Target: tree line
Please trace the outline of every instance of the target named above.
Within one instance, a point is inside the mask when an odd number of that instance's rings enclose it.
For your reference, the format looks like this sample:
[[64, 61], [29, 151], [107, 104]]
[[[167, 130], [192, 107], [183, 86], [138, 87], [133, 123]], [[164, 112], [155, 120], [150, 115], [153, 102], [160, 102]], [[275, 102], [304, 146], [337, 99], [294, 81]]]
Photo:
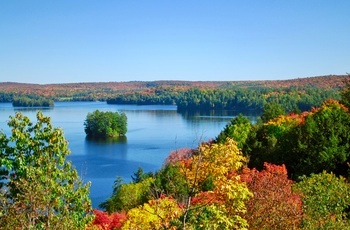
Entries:
[[291, 111], [297, 108], [301, 110], [308, 110], [315, 106], [320, 106], [322, 102], [328, 99], [340, 100], [339, 89], [327, 89], [309, 88], [301, 89], [297, 88], [281, 89], [274, 88], [250, 89], [241, 88], [239, 89], [204, 89], [194, 88], [186, 90], [181, 90], [165, 89], [152, 92], [147, 94], [138, 92], [126, 94], [121, 94], [118, 96], [107, 100], [107, 104], [128, 104], [149, 105], [156, 104], [171, 105], [176, 104], [179, 111], [194, 110], [208, 111], [209, 110], [228, 110], [245, 111], [254, 110], [260, 112], [263, 110], [265, 104], [272, 102], [279, 103], [286, 111]]
[[54, 106], [54, 101], [52, 100], [40, 97], [41, 98], [33, 98], [22, 96], [24, 97], [15, 97], [12, 102], [12, 105], [15, 107], [49, 107]]
[[[255, 91], [260, 91], [263, 89], [270, 89], [271, 92], [276, 89], [294, 89], [302, 93], [311, 88], [325, 90], [338, 90], [344, 87], [342, 81], [347, 77], [344, 75], [330, 75], [328, 76], [323, 76], [285, 80], [263, 81], [171, 81], [162, 81], [142, 82], [138, 81], [128, 82], [106, 82], [84, 83], [50, 84], [46, 84], [40, 85], [36, 84], [16, 83], [7, 82], [3, 83], [0, 82], [0, 102], [12, 102], [14, 97], [20, 97], [24, 96], [34, 98], [41, 97], [55, 101], [104, 101], [122, 96], [128, 96], [129, 94], [140, 93], [135, 95], [142, 97], [137, 103], [173, 103], [178, 94], [190, 89], [197, 88], [201, 90], [208, 89], [249, 89]], [[171, 92], [165, 92], [168, 96], [175, 97], [170, 99], [158, 94], [165, 89]], [[150, 100], [149, 96], [155, 97]], [[161, 97], [159, 100], [157, 97]]]

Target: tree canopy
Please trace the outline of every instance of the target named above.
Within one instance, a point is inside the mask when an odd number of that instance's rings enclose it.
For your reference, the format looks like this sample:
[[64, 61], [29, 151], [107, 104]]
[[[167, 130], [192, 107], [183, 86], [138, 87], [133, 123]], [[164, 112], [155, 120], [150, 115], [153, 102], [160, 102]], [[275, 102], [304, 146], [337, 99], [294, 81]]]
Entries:
[[65, 138], [61, 129], [52, 127], [50, 119], [39, 112], [37, 114], [37, 123], [32, 123], [28, 118], [20, 113], [16, 113], [15, 118], [11, 116], [8, 124], [12, 131], [11, 136], [7, 137], [4, 133], [0, 133], [0, 167], [3, 171], [1, 180], [2, 184], [0, 191], [0, 229], [84, 229], [91, 220], [89, 213], [91, 202], [89, 198], [88, 199], [90, 183], [84, 185], [77, 172], [69, 161], [66, 161], [66, 157], [70, 152], [68, 148], [68, 143]]
[[109, 137], [113, 137], [125, 135], [127, 131], [127, 115], [123, 112], [120, 113], [116, 112], [109, 112], [111, 111], [104, 112], [96, 110], [92, 113], [88, 113], [88, 114], [84, 123], [86, 135], [90, 137], [103, 137], [101, 138]]

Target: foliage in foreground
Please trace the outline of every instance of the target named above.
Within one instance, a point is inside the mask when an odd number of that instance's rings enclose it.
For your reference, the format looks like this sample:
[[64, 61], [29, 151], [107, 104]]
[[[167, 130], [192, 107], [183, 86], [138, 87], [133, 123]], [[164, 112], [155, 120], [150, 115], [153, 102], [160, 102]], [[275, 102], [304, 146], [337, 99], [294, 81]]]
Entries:
[[264, 164], [265, 169], [261, 171], [254, 169], [245, 168], [241, 174], [241, 180], [247, 183], [248, 189], [255, 195], [246, 202], [247, 208], [247, 212], [242, 216], [249, 222], [249, 229], [298, 229], [303, 217], [302, 202], [299, 194], [293, 191], [292, 188], [294, 182], [288, 179], [286, 167], [283, 165], [279, 166], [267, 163]]
[[[171, 153], [162, 169], [152, 177], [148, 175], [137, 183], [141, 186], [143, 182], [152, 178], [155, 183], [148, 188], [148, 194], [153, 196], [142, 205], [134, 204], [133, 208], [127, 205], [127, 219], [121, 228], [126, 229], [130, 228], [141, 229], [142, 227], [156, 229], [270, 229], [298, 229], [302, 219], [302, 204], [299, 194], [292, 191], [293, 181], [288, 180], [286, 166], [278, 166], [266, 163], [264, 170], [260, 171], [253, 169], [246, 168], [246, 159], [232, 139], [227, 139], [225, 143], [220, 144], [211, 142], [202, 144], [196, 149], [180, 149]], [[113, 196], [123, 198], [127, 204], [134, 202], [132, 196], [126, 196], [116, 192]], [[129, 195], [133, 194], [130, 188]]]
[[280, 165], [285, 164], [289, 171], [291, 177], [296, 180], [299, 176], [322, 172], [324, 169], [328, 172], [334, 172], [340, 175], [347, 175], [348, 166], [347, 163], [350, 159], [350, 114], [347, 108], [337, 101], [331, 100], [326, 102], [319, 108], [314, 108], [309, 112], [305, 112], [301, 114], [291, 114], [273, 119], [261, 125], [255, 125], [248, 137], [243, 148], [243, 152], [250, 158], [249, 167], [261, 169], [264, 162], [268, 162]]
[[300, 182], [295, 185], [295, 189], [302, 194], [303, 207], [304, 217], [302, 223], [302, 227], [306, 229], [350, 229], [350, 223], [349, 217], [350, 211], [350, 187], [348, 182], [342, 177], [337, 177], [332, 173], [328, 173], [324, 172], [317, 174], [313, 174], [308, 177], [304, 176], [302, 177]]
[[0, 194], [0, 229], [83, 229], [91, 220], [91, 215], [89, 215], [91, 201], [88, 197], [90, 184], [84, 185], [70, 162], [66, 161], [66, 156], [70, 153], [67, 142], [63, 135], [63, 131], [58, 128], [53, 128], [49, 117], [45, 117], [41, 112], [37, 112], [37, 121], [34, 125], [28, 118], [17, 112], [15, 117], [10, 117], [8, 124], [12, 131], [11, 136], [7, 137], [4, 133], [0, 133], [0, 166], [3, 171], [2, 184]]

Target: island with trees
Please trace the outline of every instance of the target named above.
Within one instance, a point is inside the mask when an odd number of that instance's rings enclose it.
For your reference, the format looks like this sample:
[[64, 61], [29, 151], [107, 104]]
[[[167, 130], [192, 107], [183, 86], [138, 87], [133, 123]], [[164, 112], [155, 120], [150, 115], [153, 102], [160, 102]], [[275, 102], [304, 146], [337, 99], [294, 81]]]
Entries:
[[16, 107], [50, 107], [54, 106], [54, 101], [51, 99], [43, 98], [45, 97], [32, 98], [25, 96], [21, 96], [23, 97], [14, 97], [12, 103], [13, 106]]
[[127, 129], [127, 115], [123, 112], [120, 113], [116, 112], [111, 112], [109, 111], [105, 112], [97, 110], [93, 112], [88, 114], [84, 123], [85, 128], [85, 132], [88, 137], [99, 138], [104, 138], [122, 136], [126, 135]]

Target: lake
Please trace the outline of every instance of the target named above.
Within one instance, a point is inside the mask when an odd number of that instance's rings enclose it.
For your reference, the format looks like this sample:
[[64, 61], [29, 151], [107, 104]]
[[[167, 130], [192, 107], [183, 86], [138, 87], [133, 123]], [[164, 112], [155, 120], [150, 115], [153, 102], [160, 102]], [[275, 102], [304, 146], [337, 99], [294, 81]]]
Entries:
[[[10, 132], [7, 123], [9, 116], [19, 112], [27, 116], [34, 122], [36, 118], [36, 112], [41, 109], [44, 115], [51, 117], [53, 127], [60, 127], [64, 130], [64, 134], [69, 143], [71, 154], [67, 159], [72, 161], [78, 171], [80, 176], [85, 182], [91, 181], [90, 197], [93, 203], [93, 207], [97, 208], [99, 203], [104, 201], [111, 195], [113, 184], [117, 176], [122, 176], [125, 182], [129, 182], [133, 173], [137, 171], [138, 167], [142, 167], [145, 172], [154, 172], [160, 169], [165, 159], [172, 150], [185, 147], [196, 148], [200, 142], [215, 138], [230, 120], [238, 114], [233, 111], [219, 111], [204, 113], [178, 113], [176, 106], [152, 105], [147, 106], [129, 105], [110, 105], [104, 102], [55, 102], [55, 106], [51, 108], [14, 108], [11, 103], [0, 103], [0, 127], [8, 136]], [[128, 131], [125, 138], [120, 142], [95, 141], [86, 139], [84, 128], [84, 121], [88, 113], [96, 110], [125, 112], [128, 118]], [[257, 116], [247, 116], [253, 123]]]

